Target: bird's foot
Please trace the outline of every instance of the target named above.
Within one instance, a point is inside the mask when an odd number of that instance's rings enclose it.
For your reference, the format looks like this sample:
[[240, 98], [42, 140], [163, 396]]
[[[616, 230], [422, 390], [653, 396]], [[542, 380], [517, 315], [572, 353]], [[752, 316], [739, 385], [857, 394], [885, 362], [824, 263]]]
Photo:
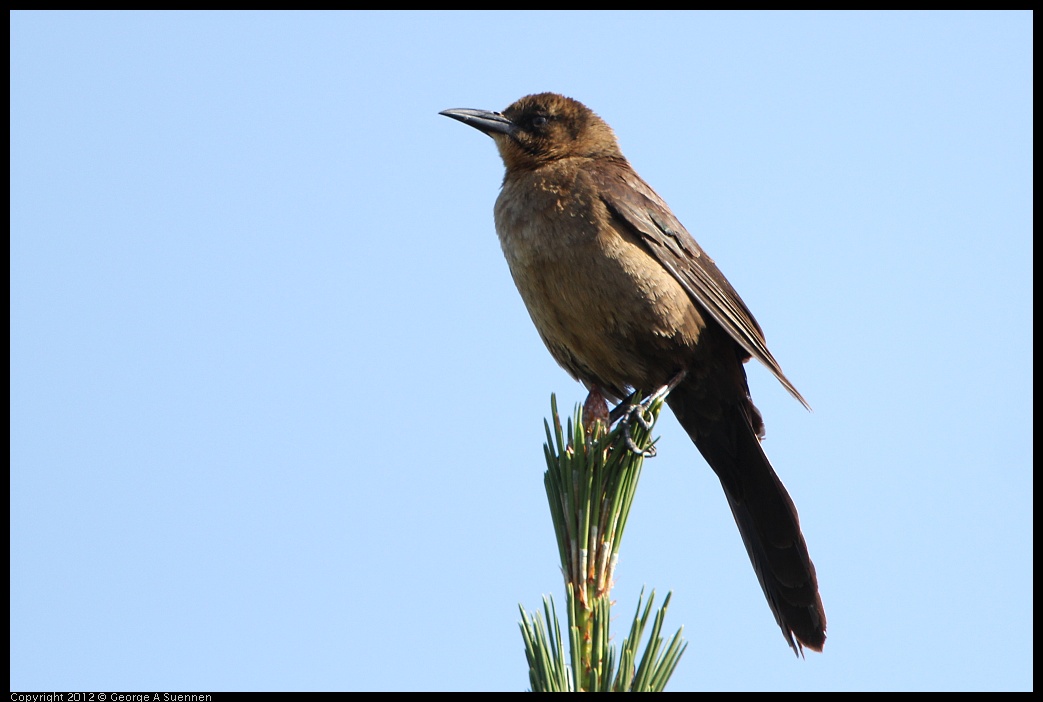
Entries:
[[653, 420], [646, 415], [647, 408], [655, 401], [666, 397], [687, 375], [687, 370], [682, 370], [668, 383], [660, 388], [640, 402], [634, 402], [637, 398], [637, 392], [621, 402], [610, 414], [610, 422], [620, 421], [624, 430], [624, 437], [628, 447], [632, 452], [642, 454], [649, 459], [657, 454], [654, 445], [644, 450], [637, 447], [630, 434], [631, 424], [635, 421], [645, 429], [650, 431]]
[[653, 422], [651, 418], [646, 416], [646, 405], [642, 403], [629, 404], [625, 400], [617, 409], [625, 406], [620, 422], [623, 428], [624, 436], [627, 446], [633, 453], [640, 454], [647, 458], [652, 458], [657, 454], [654, 444], [646, 449], [642, 449], [636, 445], [631, 436], [631, 426], [634, 421], [647, 430], [651, 429]]

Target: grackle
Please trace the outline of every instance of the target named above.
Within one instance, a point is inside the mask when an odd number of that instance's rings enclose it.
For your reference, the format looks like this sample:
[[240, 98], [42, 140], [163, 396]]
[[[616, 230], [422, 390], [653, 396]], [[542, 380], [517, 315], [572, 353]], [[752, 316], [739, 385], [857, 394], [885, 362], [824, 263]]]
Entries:
[[795, 652], [823, 649], [826, 621], [814, 567], [801, 532], [795, 506], [762, 449], [763, 421], [751, 399], [743, 364], [752, 357], [763, 363], [796, 399], [808, 407], [768, 349], [760, 327], [731, 285], [657, 194], [637, 175], [621, 152], [610, 126], [580, 102], [554, 93], [541, 93], [521, 98], [501, 112], [456, 108], [440, 112], [492, 136], [507, 170], [494, 210], [496, 230], [515, 282], [539, 334], [558, 363], [593, 392], [622, 401], [631, 390], [652, 391], [681, 378], [666, 398], [668, 405], [719, 478], [765, 596], [784, 637]]

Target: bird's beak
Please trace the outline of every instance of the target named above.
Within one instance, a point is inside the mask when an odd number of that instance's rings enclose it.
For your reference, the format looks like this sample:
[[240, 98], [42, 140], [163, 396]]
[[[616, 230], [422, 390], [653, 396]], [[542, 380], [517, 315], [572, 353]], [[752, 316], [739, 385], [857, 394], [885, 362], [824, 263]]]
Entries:
[[514, 124], [501, 113], [475, 109], [460, 108], [441, 111], [439, 114], [455, 119], [475, 128], [490, 136], [497, 134], [509, 135], [514, 131]]

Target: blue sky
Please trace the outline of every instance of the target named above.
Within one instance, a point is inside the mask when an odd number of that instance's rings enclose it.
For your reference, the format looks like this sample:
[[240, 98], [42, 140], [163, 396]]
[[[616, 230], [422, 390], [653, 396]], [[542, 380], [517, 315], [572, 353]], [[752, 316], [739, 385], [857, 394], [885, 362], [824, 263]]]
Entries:
[[12, 690], [519, 690], [528, 687], [517, 609], [563, 593], [542, 482], [542, 423], [553, 391], [566, 411], [585, 395], [545, 351], [513, 286], [493, 229], [492, 208], [503, 172], [491, 139], [436, 113], [457, 106], [500, 110], [522, 95], [553, 89], [581, 100], [610, 122], [634, 168], [663, 196], [752, 308], [784, 370], [815, 409], [809, 414], [761, 367], [748, 367], [752, 393], [767, 422], [766, 449], [798, 505], [830, 623], [825, 653], [794, 661], [763, 599], [717, 480], [670, 415], [659, 421], [660, 456], [647, 463], [617, 569], [618, 639], [642, 586], [674, 592], [667, 628], [683, 626], [689, 645], [670, 690], [1023, 690], [1032, 689], [1032, 16], [1028, 13], [12, 13], [11, 18], [11, 681]]

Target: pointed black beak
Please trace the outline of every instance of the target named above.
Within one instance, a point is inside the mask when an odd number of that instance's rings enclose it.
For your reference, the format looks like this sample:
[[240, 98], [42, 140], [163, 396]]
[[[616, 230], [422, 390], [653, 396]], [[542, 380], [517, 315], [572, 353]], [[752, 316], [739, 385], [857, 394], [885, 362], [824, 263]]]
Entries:
[[475, 128], [490, 136], [496, 133], [510, 135], [514, 129], [514, 124], [501, 113], [475, 109], [459, 108], [441, 111], [439, 114], [455, 119]]

